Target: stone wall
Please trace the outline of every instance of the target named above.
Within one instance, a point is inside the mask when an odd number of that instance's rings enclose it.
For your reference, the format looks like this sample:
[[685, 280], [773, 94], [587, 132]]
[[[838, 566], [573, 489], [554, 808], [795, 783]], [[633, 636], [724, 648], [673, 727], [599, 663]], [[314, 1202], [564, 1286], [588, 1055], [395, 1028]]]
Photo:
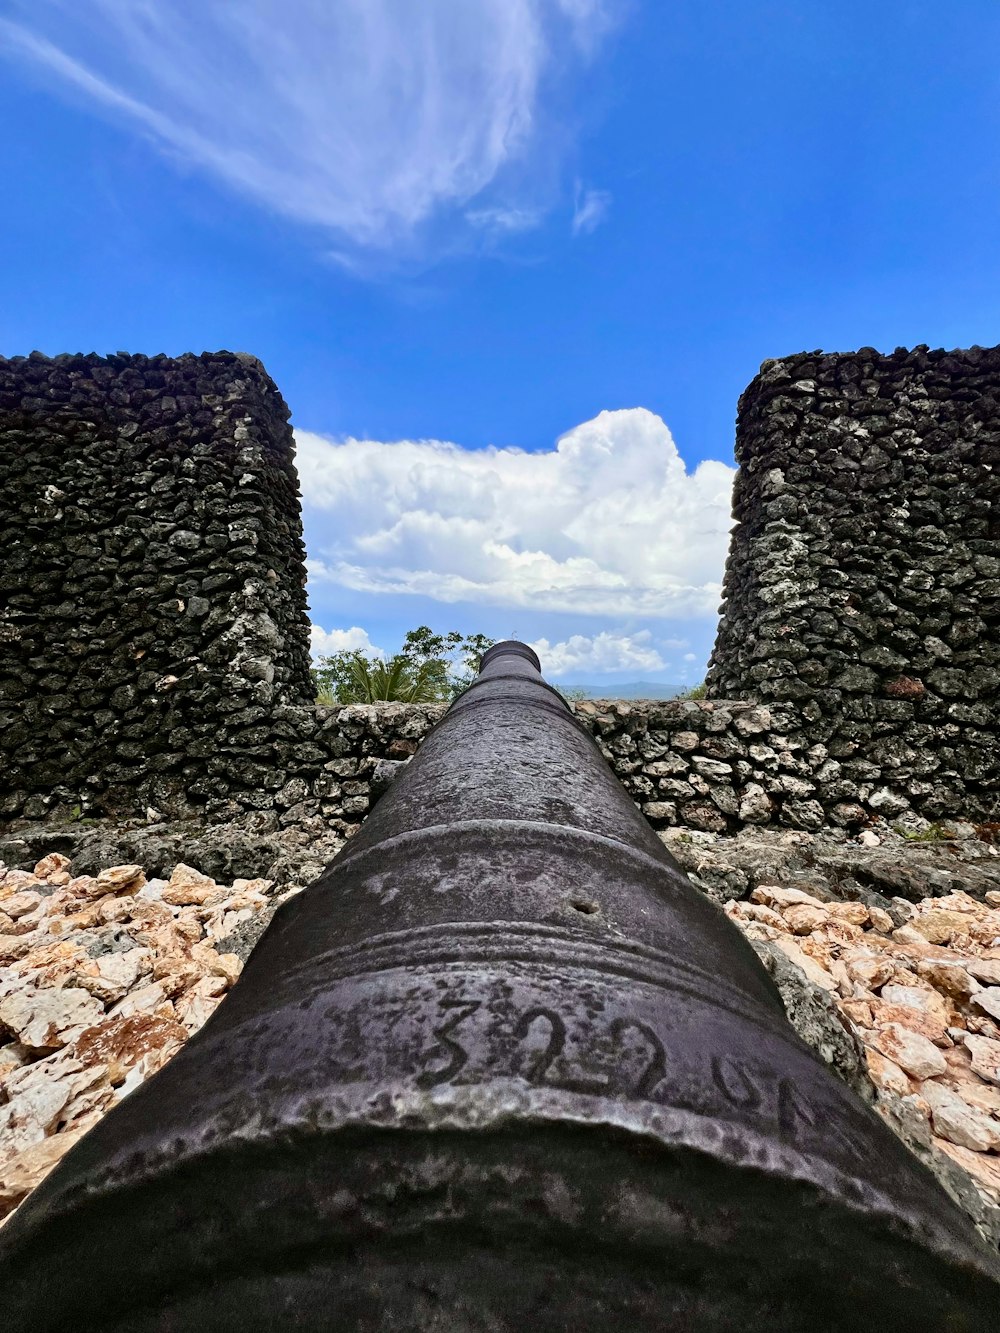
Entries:
[[[242, 819], [308, 847], [352, 831], [368, 810], [379, 761], [406, 759], [441, 712], [441, 707], [317, 708], [311, 701], [300, 509], [287, 407], [257, 360], [228, 353], [178, 357], [34, 355], [0, 362], [0, 427], [6, 476], [5, 559], [0, 570], [0, 820], [15, 830], [39, 821], [70, 823], [102, 817], [224, 825]], [[735, 530], [708, 701], [578, 703], [576, 711], [652, 824], [728, 833], [748, 824], [856, 828], [873, 818], [997, 820], [1000, 671], [1000, 348], [956, 353], [805, 355], [767, 364], [740, 401]]]
[[933, 819], [948, 815], [996, 819], [1000, 784], [1000, 348], [947, 352], [919, 348], [882, 355], [869, 348], [850, 354], [805, 354], [766, 363], [739, 402], [734, 535], [727, 567], [721, 623], [709, 673], [709, 696], [795, 705], [803, 721], [803, 737], [854, 776]]
[[[654, 827], [678, 826], [709, 832], [732, 832], [746, 825], [776, 824], [810, 831], [825, 826], [857, 828], [876, 815], [905, 815], [909, 808], [854, 761], [833, 761], [825, 747], [809, 742], [806, 723], [795, 705], [765, 706], [746, 702], [674, 700], [666, 701], [581, 701], [571, 705], [578, 720], [595, 738], [601, 752]], [[299, 738], [265, 784], [253, 793], [237, 792], [209, 803], [205, 811], [216, 821], [234, 820], [253, 809], [258, 831], [295, 830], [307, 843], [333, 833], [349, 835], [365, 816], [387, 775], [385, 765], [406, 760], [444, 711], [444, 705], [377, 704], [276, 710], [276, 725]], [[208, 758], [207, 774], [225, 776], [226, 756]]]
[[29, 356], [0, 361], [0, 438], [3, 450], [3, 559], [0, 569], [0, 738], [5, 771], [0, 817], [112, 814], [217, 800], [235, 788], [254, 789], [282, 756], [274, 724], [276, 710], [311, 697], [300, 509], [287, 406], [258, 360], [222, 352], [197, 356]]

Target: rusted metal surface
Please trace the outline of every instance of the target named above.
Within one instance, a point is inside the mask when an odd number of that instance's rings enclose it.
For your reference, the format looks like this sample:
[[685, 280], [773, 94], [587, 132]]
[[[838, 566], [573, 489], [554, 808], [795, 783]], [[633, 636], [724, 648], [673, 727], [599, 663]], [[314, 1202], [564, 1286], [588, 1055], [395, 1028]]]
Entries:
[[997, 1258], [893, 1134], [791, 1032], [774, 987], [740, 933], [687, 881], [522, 644], [500, 643], [485, 656], [482, 669], [321, 879], [280, 909], [230, 996], [167, 1068], [114, 1109], [64, 1160], [0, 1233], [0, 1292], [11, 1328], [157, 1330], [612, 1330], [637, 1326], [676, 1330], [982, 1330], [1000, 1325]]

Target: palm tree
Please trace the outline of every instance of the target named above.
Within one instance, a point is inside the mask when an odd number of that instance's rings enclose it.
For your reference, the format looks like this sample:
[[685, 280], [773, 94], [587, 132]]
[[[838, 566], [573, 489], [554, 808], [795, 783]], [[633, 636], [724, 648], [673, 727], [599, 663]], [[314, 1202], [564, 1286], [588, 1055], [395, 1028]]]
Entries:
[[359, 655], [349, 664], [347, 679], [337, 693], [340, 703], [369, 703], [379, 701], [394, 701], [412, 703], [436, 702], [441, 698], [440, 682], [433, 663], [414, 663], [401, 654], [397, 654], [385, 661], [380, 660], [370, 661]]

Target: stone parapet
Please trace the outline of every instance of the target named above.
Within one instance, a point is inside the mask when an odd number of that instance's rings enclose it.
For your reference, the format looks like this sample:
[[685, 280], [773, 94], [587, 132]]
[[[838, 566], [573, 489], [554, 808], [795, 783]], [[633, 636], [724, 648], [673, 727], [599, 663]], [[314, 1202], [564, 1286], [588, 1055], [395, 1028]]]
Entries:
[[3, 451], [3, 559], [0, 563], [0, 742], [4, 771], [0, 818], [86, 810], [114, 815], [183, 797], [203, 800], [208, 760], [225, 752], [232, 780], [251, 782], [262, 747], [272, 741], [275, 708], [308, 702], [312, 696], [300, 505], [288, 406], [254, 357], [222, 352], [197, 356], [31, 356], [0, 360], [0, 445]]
[[[811, 741], [811, 721], [796, 704], [756, 704], [744, 701], [674, 699], [666, 701], [586, 700], [570, 705], [638, 806], [656, 828], [679, 827], [714, 833], [734, 832], [749, 826], [778, 826], [808, 830], [835, 828], [855, 830], [880, 818], [918, 830], [926, 824], [891, 765], [845, 754], [835, 759], [825, 745]], [[270, 737], [251, 764], [225, 745], [205, 758], [196, 794], [172, 793], [147, 815], [152, 821], [198, 818], [203, 824], [218, 825], [251, 818], [256, 835], [287, 834], [303, 847], [325, 845], [330, 836], [349, 836], [359, 825], [391, 775], [392, 765], [407, 761], [445, 710], [445, 705], [382, 703], [325, 707], [284, 706], [273, 711]], [[103, 812], [100, 797], [91, 805], [49, 808], [47, 819], [90, 821]], [[942, 818], [952, 805], [950, 789], [942, 782], [938, 804], [922, 799], [920, 809]], [[8, 830], [24, 829], [38, 821], [22, 817], [7, 821]]]
[[805, 738], [864, 781], [888, 781], [896, 793], [927, 817], [963, 814], [996, 819], [1000, 771], [1000, 348], [947, 352], [919, 348], [882, 355], [869, 347], [850, 354], [804, 354], [766, 363], [740, 400], [736, 453], [740, 467], [734, 494], [734, 533], [727, 567], [720, 626], [708, 678], [709, 696], [797, 706]]

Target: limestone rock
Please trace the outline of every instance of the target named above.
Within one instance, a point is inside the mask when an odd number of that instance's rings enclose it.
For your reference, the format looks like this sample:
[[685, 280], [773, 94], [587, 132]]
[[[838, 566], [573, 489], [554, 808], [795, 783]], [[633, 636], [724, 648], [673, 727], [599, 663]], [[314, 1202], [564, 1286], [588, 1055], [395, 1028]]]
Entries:
[[53, 882], [67, 882], [61, 878], [69, 869], [71, 863], [69, 858], [58, 853], [50, 853], [35, 864], [33, 873], [38, 879]]
[[992, 986], [979, 990], [973, 997], [971, 1002], [995, 1019], [1000, 1019], [1000, 986]]
[[783, 908], [782, 914], [785, 921], [795, 935], [807, 935], [820, 928], [829, 921], [829, 914], [822, 906], [803, 903], [789, 905]]
[[966, 960], [965, 966], [969, 974], [979, 982], [988, 986], [1000, 986], [1000, 959], [994, 959], [973, 957]]
[[103, 1005], [84, 989], [70, 987], [62, 989], [32, 989], [15, 993], [0, 1001], [0, 1023], [24, 1045], [37, 1050], [50, 1050], [67, 1044], [78, 1032], [91, 1025], [104, 1015]]
[[890, 1023], [874, 1036], [871, 1043], [875, 1049], [913, 1077], [922, 1080], [946, 1073], [947, 1065], [939, 1050], [924, 1036], [898, 1023]]
[[132, 894], [145, 884], [145, 875], [142, 867], [138, 865], [119, 865], [100, 872], [95, 881], [95, 894]]
[[982, 1036], [968, 1035], [965, 1039], [965, 1045], [971, 1056], [971, 1068], [983, 1078], [994, 1084], [1000, 1085], [1000, 1042]]
[[24, 890], [5, 899], [3, 903], [3, 911], [5, 915], [15, 921], [35, 911], [43, 901], [42, 894], [29, 890]]
[[111, 953], [82, 964], [74, 972], [74, 980], [84, 989], [106, 1004], [112, 1004], [119, 1000], [133, 987], [144, 972], [149, 970], [151, 954], [148, 949], [139, 948], [120, 953]]
[[214, 880], [189, 866], [180, 863], [175, 868], [166, 887], [162, 891], [162, 900], [172, 905], [200, 905], [217, 892], [217, 886]]
[[92, 1122], [84, 1122], [73, 1129], [41, 1140], [12, 1155], [0, 1157], [0, 1217], [18, 1205], [45, 1177], [65, 1154], [87, 1131], [100, 1116], [95, 1116]]
[[934, 1133], [952, 1143], [979, 1152], [996, 1151], [1000, 1146], [1000, 1123], [991, 1116], [973, 1108], [952, 1089], [936, 1082], [923, 1082], [920, 1091], [930, 1108]]
[[908, 1096], [912, 1091], [909, 1077], [898, 1065], [870, 1046], [866, 1051], [866, 1056], [869, 1073], [874, 1084], [880, 1090], [902, 1097]]
[[162, 1006], [168, 1003], [165, 989], [161, 982], [153, 981], [131, 991], [108, 1011], [111, 1018], [127, 1018], [141, 1014], [153, 1014]]
[[954, 1010], [932, 987], [922, 987], [894, 984], [889, 984], [884, 986], [881, 992], [881, 1000], [888, 1004], [912, 1008], [930, 1016], [945, 1027], [952, 1021]]
[[931, 944], [947, 944], [957, 935], [967, 934], [970, 922], [964, 913], [943, 909], [932, 909], [920, 914], [912, 923], [912, 928]]
[[967, 1002], [978, 989], [978, 984], [972, 977], [970, 959], [962, 962], [945, 962], [927, 959], [917, 962], [917, 973], [940, 992], [947, 995], [956, 1001]]

